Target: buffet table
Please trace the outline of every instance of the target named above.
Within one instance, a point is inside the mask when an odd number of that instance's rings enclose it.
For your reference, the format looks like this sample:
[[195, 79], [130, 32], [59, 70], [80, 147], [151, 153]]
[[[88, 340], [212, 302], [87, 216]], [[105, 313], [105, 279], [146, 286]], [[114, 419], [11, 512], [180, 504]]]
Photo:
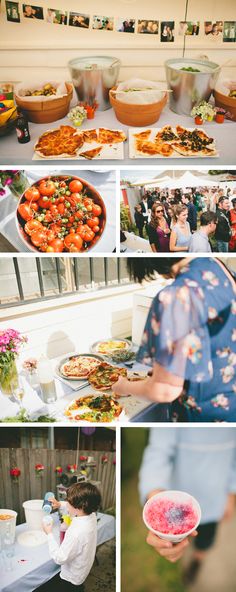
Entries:
[[[59, 566], [50, 558], [48, 548], [47, 542], [37, 547], [32, 548], [23, 546], [16, 541], [19, 534], [26, 532], [28, 528], [26, 523], [16, 526], [16, 540], [14, 557], [10, 560], [12, 563], [12, 570], [7, 571], [3, 560], [3, 565], [1, 569], [0, 592], [31, 592], [54, 576], [59, 570]], [[115, 537], [115, 521], [114, 517], [109, 515], [98, 513], [98, 533], [97, 546], [98, 546]], [[58, 538], [58, 524], [55, 529], [54, 537]]]
[[[60, 359], [59, 358], [52, 360], [55, 370], [55, 382], [57, 397], [56, 402], [46, 405], [41, 398], [41, 390], [39, 386], [34, 388], [29, 383], [26, 376], [22, 376], [24, 390], [25, 394], [21, 405], [26, 409], [33, 421], [34, 421], [41, 415], [49, 414], [56, 422], [68, 423], [72, 425], [83, 423], [83, 425], [91, 425], [90, 422], [71, 421], [65, 416], [64, 411], [68, 404], [74, 399], [91, 394], [98, 395], [100, 391], [95, 391], [87, 382], [82, 384], [80, 381], [73, 382], [64, 380], [59, 378], [56, 373], [56, 368]], [[118, 419], [119, 422], [126, 422], [131, 420], [138, 414], [150, 407], [150, 401], [131, 396], [119, 398], [119, 402], [124, 409]], [[0, 394], [0, 419], [17, 415], [19, 411], [19, 404], [15, 402], [8, 396]], [[135, 362], [132, 368], [131, 372], [138, 372], [147, 373], [148, 367]], [[104, 391], [110, 395], [112, 391]]]
[[[97, 189], [104, 201], [107, 212], [107, 220], [105, 228], [101, 238], [91, 251], [93, 253], [99, 252], [112, 253], [116, 246], [116, 192], [115, 175], [114, 171], [105, 171], [99, 170], [93, 171], [89, 170], [75, 171], [61, 170], [60, 174], [68, 174], [80, 176], [93, 185]], [[0, 233], [17, 251], [24, 252], [30, 252], [18, 233], [15, 216], [17, 204], [17, 200], [6, 187], [6, 194], [1, 197], [0, 220]], [[48, 172], [40, 168], [26, 172], [30, 184], [45, 176]], [[49, 174], [59, 174], [59, 171], [50, 170]]]
[[[79, 167], [82, 166], [91, 167], [91, 162], [96, 165], [96, 163], [110, 165], [134, 165], [138, 166], [151, 164], [160, 165], [164, 163], [170, 165], [205, 165], [212, 168], [217, 168], [218, 165], [235, 165], [236, 143], [236, 123], [227, 120], [222, 124], [218, 124], [214, 122], [208, 122], [201, 126], [216, 142], [216, 147], [219, 152], [219, 157], [215, 158], [188, 158], [184, 157], [178, 158], [147, 158], [129, 159], [129, 141], [125, 142], [124, 147], [124, 160], [103, 160], [95, 159], [89, 162], [81, 159], [51, 160], [43, 159], [33, 161], [36, 164], [59, 164], [72, 163]], [[15, 132], [5, 137], [0, 139], [0, 165], [14, 165], [14, 166], [31, 164], [34, 153], [34, 146], [40, 135], [48, 129], [55, 129], [62, 125], [71, 125], [67, 117], [50, 124], [39, 124], [29, 123], [31, 137], [31, 141], [26, 144], [19, 144]], [[123, 129], [128, 136], [128, 128], [117, 120], [113, 108], [103, 112], [96, 112], [94, 120], [90, 121], [86, 120], [80, 129], [82, 130], [101, 127], [106, 127], [110, 129]], [[166, 107], [162, 113], [158, 122], [148, 128], [170, 125], [174, 126], [177, 124], [191, 128], [195, 127], [194, 120], [189, 116], [177, 115]]]

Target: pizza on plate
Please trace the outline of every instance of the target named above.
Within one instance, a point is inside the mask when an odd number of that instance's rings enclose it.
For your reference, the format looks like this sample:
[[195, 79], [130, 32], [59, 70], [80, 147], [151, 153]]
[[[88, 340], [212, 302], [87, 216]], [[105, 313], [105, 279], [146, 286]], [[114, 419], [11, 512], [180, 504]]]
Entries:
[[149, 130], [146, 130], [142, 132], [134, 134], [134, 137], [138, 140], [148, 140], [149, 137], [151, 133], [151, 129], [147, 129]]
[[65, 409], [64, 413], [69, 419], [74, 420], [82, 420], [92, 422], [105, 422], [107, 423], [113, 421], [118, 418], [122, 411], [122, 406], [114, 399], [110, 396], [101, 393], [99, 396], [90, 395], [73, 400]]
[[175, 151], [185, 156], [212, 156], [216, 155], [216, 152], [214, 143], [214, 139], [208, 136], [205, 131], [197, 129], [191, 130], [186, 129], [181, 126], [176, 126], [176, 130], [178, 134], [178, 140], [172, 144]]
[[174, 130], [170, 125], [167, 125], [164, 127], [158, 132], [157, 133], [155, 137], [155, 142], [159, 143], [160, 141], [163, 142], [171, 144], [171, 143], [175, 142], [178, 138]]
[[89, 374], [88, 379], [89, 382], [92, 387], [97, 390], [107, 390], [111, 389], [112, 385], [117, 382], [120, 376], [127, 377], [127, 371], [125, 368], [117, 367], [111, 365], [105, 362], [102, 362]]
[[65, 377], [69, 379], [70, 378], [76, 378], [80, 379], [82, 378], [86, 379], [91, 371], [92, 371], [100, 364], [100, 360], [96, 358], [91, 356], [81, 355], [70, 357], [67, 361], [60, 366], [60, 374]]
[[101, 144], [111, 144], [124, 142], [126, 140], [126, 136], [124, 132], [120, 130], [112, 130], [104, 128], [99, 128], [98, 131], [98, 142]]
[[43, 157], [68, 156], [76, 156], [79, 148], [81, 148], [84, 143], [83, 134], [78, 133], [75, 129], [70, 126], [60, 126], [60, 128], [43, 133], [39, 138], [35, 146], [35, 152], [39, 155]]
[[85, 159], [91, 160], [95, 158], [99, 155], [102, 150], [102, 146], [95, 148], [94, 149], [83, 152], [82, 152], [78, 155], [81, 157], [87, 158]]

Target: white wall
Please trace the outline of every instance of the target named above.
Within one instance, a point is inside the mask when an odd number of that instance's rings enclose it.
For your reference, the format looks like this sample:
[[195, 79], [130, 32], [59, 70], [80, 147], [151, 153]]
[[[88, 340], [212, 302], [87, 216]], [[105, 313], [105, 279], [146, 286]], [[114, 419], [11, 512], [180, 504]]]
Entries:
[[[111, 55], [121, 59], [122, 65], [119, 79], [125, 79], [137, 75], [146, 78], [165, 80], [163, 64], [166, 59], [183, 56], [184, 38], [176, 34], [174, 43], [161, 43], [159, 36], [117, 33], [119, 32], [87, 30], [68, 26], [52, 25], [43, 21], [31, 21], [22, 17], [20, 24], [7, 22], [4, 5], [0, 17], [0, 47], [1, 53], [0, 80], [11, 81], [49, 79], [69, 79], [67, 64], [70, 59], [84, 55]], [[91, 0], [87, 2], [83, 0], [57, 0], [51, 3], [47, 0], [40, 0], [34, 4], [43, 6], [45, 15], [48, 7], [85, 13], [137, 19], [175, 20], [177, 27], [180, 20], [185, 20], [186, 0], [167, 0], [163, 3], [149, 0], [145, 3], [140, 0]], [[204, 20], [236, 20], [235, 0], [189, 0], [188, 5], [187, 20], [201, 20], [201, 34], [197, 37], [185, 37], [186, 47], [185, 56], [192, 57], [205, 55], [223, 65], [223, 74], [234, 76], [236, 65], [235, 44], [210, 39], [203, 34]]]
[[89, 348], [95, 341], [112, 337], [124, 337], [132, 334], [132, 320], [133, 298], [134, 292], [142, 290], [140, 286], [133, 285], [95, 292], [89, 295], [75, 295], [37, 303], [14, 307], [0, 311], [1, 330], [9, 327], [18, 330], [28, 337], [28, 342], [24, 347], [22, 357], [34, 356], [39, 357], [43, 352], [51, 358], [75, 351], [80, 352], [89, 352]]

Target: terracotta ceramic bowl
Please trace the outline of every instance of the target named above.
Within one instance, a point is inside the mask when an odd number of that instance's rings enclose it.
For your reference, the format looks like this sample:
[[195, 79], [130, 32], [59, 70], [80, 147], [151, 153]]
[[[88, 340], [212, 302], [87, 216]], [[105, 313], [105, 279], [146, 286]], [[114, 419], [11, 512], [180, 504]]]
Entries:
[[216, 90], [214, 90], [215, 103], [216, 107], [220, 107], [231, 113], [233, 122], [234, 121], [236, 121], [236, 98], [230, 97], [224, 94], [223, 94]]
[[160, 115], [167, 102], [167, 93], [164, 93], [163, 97], [160, 101], [153, 103], [144, 105], [144, 104], [130, 104], [119, 101], [115, 96], [115, 88], [109, 91], [110, 102], [115, 112], [117, 119], [122, 123], [129, 126], [140, 127], [145, 127], [155, 123], [155, 122], [159, 120]]
[[65, 117], [69, 111], [70, 105], [71, 100], [73, 95], [73, 85], [70, 83], [65, 83], [67, 90], [67, 95], [60, 97], [48, 100], [41, 101], [39, 96], [38, 101], [33, 101], [31, 102], [23, 99], [25, 98], [15, 95], [15, 102], [22, 110], [26, 112], [27, 117], [29, 121], [36, 123], [48, 123], [56, 121]]
[[[94, 203], [100, 206], [102, 210], [100, 225], [99, 231], [94, 238], [89, 244], [88, 248], [80, 250], [82, 251], [80, 252], [91, 251], [100, 239], [104, 231], [106, 224], [106, 207], [104, 202], [101, 196], [94, 186], [87, 181], [77, 176], [67, 175], [58, 175], [50, 175], [42, 178], [34, 182], [31, 186], [38, 186], [42, 180], [58, 180], [62, 181], [68, 179], [68, 177], [72, 180], [79, 180], [83, 185], [83, 187], [86, 192], [87, 197], [92, 198]], [[22, 217], [17, 208], [16, 213], [16, 223], [18, 232], [25, 245], [29, 251], [37, 252], [41, 253], [42, 251], [33, 244], [29, 235], [25, 231], [24, 226], [25, 228], [26, 221]], [[21, 204], [27, 201], [25, 197], [25, 192], [24, 192], [18, 203], [18, 209]], [[63, 252], [67, 252], [67, 248]], [[51, 222], [57, 222], [55, 220]]]

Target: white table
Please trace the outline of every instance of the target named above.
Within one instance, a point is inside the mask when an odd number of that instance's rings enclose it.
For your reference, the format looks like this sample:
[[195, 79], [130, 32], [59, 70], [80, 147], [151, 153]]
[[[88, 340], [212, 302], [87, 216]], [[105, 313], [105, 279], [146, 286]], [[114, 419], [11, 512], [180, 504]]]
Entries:
[[[205, 165], [214, 169], [219, 165], [235, 165], [236, 143], [236, 123], [231, 121], [226, 120], [223, 125], [212, 122], [204, 124], [204, 129], [216, 140], [217, 148], [220, 153], [219, 158], [153, 158], [129, 159], [129, 153], [128, 146], [129, 142], [125, 142], [124, 149], [125, 156], [124, 160], [92, 160], [93, 164], [119, 165], [133, 165], [137, 167], [153, 164], [163, 166], [163, 162], [166, 166], [175, 165]], [[80, 160], [50, 160], [32, 161], [34, 150], [34, 146], [39, 136], [48, 129], [53, 129], [57, 128], [62, 124], [71, 125], [67, 117], [62, 120], [48, 124], [37, 124], [29, 123], [30, 127], [31, 141], [26, 144], [19, 144], [14, 130], [10, 135], [0, 139], [0, 164], [5, 165], [14, 165], [14, 169], [17, 165], [38, 164], [69, 164], [73, 163], [77, 167], [84, 166], [84, 162]], [[90, 129], [96, 127], [105, 127], [113, 129], [123, 129], [128, 136], [128, 128], [117, 120], [113, 108], [103, 112], [96, 112], [95, 119], [91, 121], [86, 121], [81, 129]], [[174, 113], [167, 106], [162, 113], [160, 119], [154, 125], [149, 127], [161, 127], [168, 124], [175, 126], [177, 123], [186, 127], [194, 127], [194, 120], [189, 116], [181, 116]], [[91, 164], [85, 163], [86, 168], [90, 168]]]
[[[40, 546], [31, 548], [20, 545], [17, 541], [17, 536], [21, 533], [27, 531], [28, 528], [26, 523], [16, 526], [16, 535], [15, 554], [12, 560], [13, 569], [10, 571], [6, 571], [5, 562], [1, 567], [0, 592], [31, 592], [58, 573], [59, 567], [50, 557], [47, 542]], [[104, 514], [98, 513], [98, 533], [97, 546], [98, 546], [115, 537], [115, 517]], [[55, 536], [58, 537], [59, 524], [55, 529]]]
[[[101, 238], [91, 250], [91, 254], [97, 252], [112, 253], [116, 246], [116, 187], [115, 172], [111, 171], [101, 172], [88, 170], [74, 171], [71, 170], [51, 171], [44, 170], [40, 169], [27, 171], [27, 174], [30, 184], [45, 176], [54, 172], [57, 174], [66, 174], [77, 175], [94, 185], [103, 198], [107, 212], [107, 220], [105, 228]], [[15, 214], [17, 205], [17, 200], [8, 189], [5, 195], [1, 197], [0, 210], [0, 232], [19, 252], [29, 252], [28, 248], [23, 241], [18, 233]]]
[[[40, 388], [32, 388], [27, 379], [27, 377], [23, 376], [23, 382], [25, 394], [23, 401], [23, 407], [27, 409], [33, 421], [39, 416], [43, 414], [50, 414], [55, 420], [55, 425], [62, 422], [71, 425], [78, 425], [82, 424], [91, 426], [91, 422], [81, 421], [77, 421], [73, 422], [66, 418], [64, 414], [64, 410], [69, 403], [74, 399], [90, 394], [99, 395], [99, 391], [96, 391], [88, 385], [79, 390], [74, 390], [67, 381], [58, 379], [55, 371], [55, 382], [57, 397], [57, 401], [46, 406], [41, 397]], [[125, 423], [150, 406], [150, 401], [143, 399], [131, 396], [127, 397], [120, 397], [119, 402], [124, 409], [116, 422]], [[0, 393], [0, 419], [10, 416], [15, 416], [19, 411], [19, 405], [9, 397]], [[140, 371], [147, 373], [148, 367], [135, 362], [130, 372]], [[58, 364], [59, 358], [52, 360], [55, 369]], [[112, 394], [110, 390], [105, 393]], [[68, 356], [72, 354], [68, 353]]]

